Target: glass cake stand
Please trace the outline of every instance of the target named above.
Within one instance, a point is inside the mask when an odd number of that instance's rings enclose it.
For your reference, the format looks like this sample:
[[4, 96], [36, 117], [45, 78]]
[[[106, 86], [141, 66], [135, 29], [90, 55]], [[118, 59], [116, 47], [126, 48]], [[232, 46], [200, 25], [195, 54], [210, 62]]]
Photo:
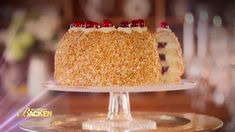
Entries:
[[[101, 87], [94, 87], [72, 86], [64, 86], [60, 85], [53, 81], [50, 81], [45, 84], [45, 86], [48, 90], [61, 91], [73, 92], [110, 93], [108, 113], [107, 116], [104, 114], [91, 114], [69, 115], [55, 116], [45, 119], [36, 119], [27, 121], [21, 124], [20, 128], [24, 130], [32, 131], [53, 130], [53, 131], [60, 130], [80, 130], [78, 131], [85, 130], [83, 131], [90, 130], [115, 131], [134, 131], [139, 130], [143, 131], [147, 130], [156, 131], [154, 130], [160, 131], [161, 130], [166, 131], [169, 129], [169, 125], [175, 127], [174, 129], [194, 131], [195, 130], [212, 130], [218, 128], [222, 125], [222, 121], [216, 118], [204, 115], [192, 114], [193, 113], [183, 114], [153, 113], [149, 112], [141, 113], [134, 113], [134, 117], [131, 113], [129, 99], [129, 93], [136, 92], [147, 92], [170, 91], [188, 89], [196, 87], [196, 82], [189, 80], [182, 80], [180, 83], [176, 84], [147, 85], [139, 86], [123, 86]], [[209, 119], [212, 122], [208, 122]]]
[[[172, 113], [150, 112], [134, 112], [133, 111], [132, 116], [136, 118], [142, 118], [151, 120], [155, 122], [157, 122], [157, 128], [153, 129], [140, 130], [141, 132], [145, 131], [148, 132], [204, 132], [208, 132], [213, 131], [219, 128], [223, 125], [223, 122], [217, 118], [205, 115], [198, 114], [192, 113]], [[23, 122], [20, 126], [20, 128], [26, 131], [35, 132], [72, 132], [89, 131], [82, 129], [82, 126], [83, 122], [87, 121], [87, 119], [99, 118], [106, 118], [106, 114], [104, 113], [81, 113], [83, 114], [69, 115], [57, 115], [47, 118], [38, 118], [30, 120]], [[117, 131], [121, 131], [123, 130], [117, 129], [115, 130]]]

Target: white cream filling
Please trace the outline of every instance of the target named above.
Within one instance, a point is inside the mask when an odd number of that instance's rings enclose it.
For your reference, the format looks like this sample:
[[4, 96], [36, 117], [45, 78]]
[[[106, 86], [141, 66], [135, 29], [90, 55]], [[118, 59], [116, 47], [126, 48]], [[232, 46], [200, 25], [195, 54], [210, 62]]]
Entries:
[[157, 32], [164, 31], [171, 32], [173, 31], [169, 28], [157, 28]]
[[132, 29], [128, 27], [119, 27], [118, 26], [117, 31], [127, 32], [125, 33], [131, 33], [132, 31]]
[[181, 60], [178, 58], [180, 57], [171, 55], [167, 54], [169, 55], [165, 55], [165, 59], [168, 61], [173, 62], [171, 61], [176, 61], [176, 62]]
[[147, 31], [147, 27], [132, 27], [131, 29], [134, 31], [136, 31], [140, 33], [145, 32]]
[[116, 29], [115, 27], [102, 27], [98, 29], [98, 31], [106, 33], [113, 31], [117, 30]]

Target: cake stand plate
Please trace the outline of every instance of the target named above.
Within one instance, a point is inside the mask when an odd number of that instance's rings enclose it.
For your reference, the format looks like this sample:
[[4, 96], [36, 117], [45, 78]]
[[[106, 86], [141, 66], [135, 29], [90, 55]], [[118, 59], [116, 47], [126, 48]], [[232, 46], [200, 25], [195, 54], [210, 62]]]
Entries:
[[151, 85], [133, 86], [113, 86], [103, 87], [85, 86], [87, 87], [81, 86], [64, 86], [59, 84], [54, 81], [48, 81], [44, 86], [49, 90], [61, 91], [74, 92], [90, 92], [94, 93], [94, 92], [98, 93], [102, 93], [119, 92], [150, 92], [169, 91], [182, 90], [186, 89], [195, 88], [196, 84], [198, 84], [194, 81], [190, 80], [182, 80], [181, 82], [174, 84], [160, 84], [156, 85], [156, 84]]
[[[166, 132], [196, 132], [213, 131], [219, 128], [223, 125], [223, 123], [220, 119], [213, 117], [205, 115], [192, 113], [170, 113], [150, 112], [134, 112], [132, 114], [134, 118], [145, 118], [153, 121], [158, 123], [158, 127], [156, 129], [146, 130], [140, 130], [143, 131]], [[57, 115], [52, 117], [46, 118], [39, 118], [28, 120], [24, 122], [20, 125], [20, 128], [26, 131], [35, 132], [44, 132], [48, 131], [59, 132], [66, 132], [83, 131], [87, 131], [82, 129], [82, 123], [86, 121], [87, 119], [100, 118], [106, 118], [106, 114], [96, 113], [91, 114], [87, 113], [87, 114], [65, 115]]]

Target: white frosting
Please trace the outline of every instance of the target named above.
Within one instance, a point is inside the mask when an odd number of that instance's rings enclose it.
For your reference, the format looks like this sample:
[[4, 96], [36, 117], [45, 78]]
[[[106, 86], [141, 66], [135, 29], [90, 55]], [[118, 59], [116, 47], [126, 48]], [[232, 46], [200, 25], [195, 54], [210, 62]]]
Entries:
[[136, 31], [140, 33], [145, 32], [147, 31], [147, 27], [132, 27], [131, 29], [134, 31]]
[[87, 28], [77, 27], [73, 27], [68, 30], [70, 31], [83, 31], [84, 33], [95, 32], [93, 31], [98, 31], [106, 33], [116, 30], [116, 28], [114, 27], [109, 27], [95, 28]]
[[97, 31], [97, 28], [87, 28], [77, 27], [73, 27], [68, 30], [70, 31], [83, 31], [85, 33], [96, 31]]
[[133, 32], [132, 31], [132, 29], [128, 27], [118, 27], [117, 30], [118, 31], [129, 33]]
[[82, 28], [80, 27], [72, 27], [68, 30], [71, 31], [82, 31]]
[[97, 28], [82, 28], [82, 30], [85, 34], [86, 33], [97, 31]]
[[118, 31], [126, 32], [127, 33], [131, 33], [132, 31], [136, 31], [140, 33], [145, 32], [147, 31], [147, 27], [131, 27], [133, 28], [126, 27], [128, 28], [122, 27], [118, 27], [117, 29], [114, 27], [109, 27], [93, 28], [87, 28], [77, 27], [73, 27], [68, 30], [70, 31], [83, 31], [84, 33], [95, 32], [93, 31], [98, 31], [106, 33], [117, 30]]
[[106, 33], [113, 31], [117, 30], [116, 29], [115, 27], [102, 27], [98, 29], [98, 31]]
[[169, 28], [157, 28], [157, 32], [164, 31], [171, 32], [173, 31]]

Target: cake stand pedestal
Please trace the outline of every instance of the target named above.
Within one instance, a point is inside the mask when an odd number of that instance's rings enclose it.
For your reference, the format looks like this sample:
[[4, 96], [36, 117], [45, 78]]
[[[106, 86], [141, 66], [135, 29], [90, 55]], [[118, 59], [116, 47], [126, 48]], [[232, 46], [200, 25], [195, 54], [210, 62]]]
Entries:
[[193, 88], [197, 85], [194, 81], [184, 80], [177, 84], [170, 84], [154, 85], [132, 86], [123, 86], [101, 87], [90, 87], [68, 86], [63, 86], [59, 85], [54, 82], [50, 82], [45, 86], [50, 90], [57, 90], [77, 92], [106, 92], [110, 93], [109, 102], [108, 114], [107, 117], [103, 118], [96, 118], [90, 119], [82, 123], [82, 128], [85, 130], [112, 130], [110, 131], [122, 129], [123, 130], [127, 130], [131, 131], [136, 130], [155, 129], [157, 128], [157, 124], [155, 121], [149, 120], [142, 118], [133, 118], [131, 114], [129, 97], [129, 93], [132, 92], [146, 92], [165, 91], [169, 91], [185, 89]]
[[155, 129], [157, 126], [155, 121], [153, 121], [145, 119], [137, 118], [133, 118], [131, 114], [129, 100], [129, 93], [127, 92], [112, 92], [110, 93], [109, 104], [108, 113], [107, 117], [103, 118], [99, 118], [93, 119], [83, 122], [82, 127], [83, 129], [88, 130], [112, 130], [110, 131], [116, 130], [120, 130], [118, 129], [125, 130], [136, 130], [151, 129]]
[[[49, 90], [62, 91], [73, 92], [110, 93], [108, 113], [107, 116], [103, 115], [95, 115], [88, 114], [77, 116], [80, 119], [75, 119], [76, 115], [75, 117], [69, 120], [73, 122], [73, 125], [69, 127], [69, 130], [73, 128], [77, 130], [93, 130], [114, 131], [121, 131], [152, 130], [161, 130], [162, 124], [161, 126], [160, 120], [168, 119], [173, 118], [176, 122], [181, 119], [181, 117], [174, 116], [170, 116], [164, 113], [160, 118], [159, 114], [159, 120], [154, 119], [156, 115], [149, 113], [141, 114], [133, 117], [131, 113], [129, 99], [129, 93], [136, 92], [148, 92], [169, 91], [180, 90], [193, 88], [196, 86], [196, 82], [188, 80], [182, 80], [180, 83], [176, 84], [149, 85], [137, 86], [128, 86], [96, 87], [92, 87], [70, 86], [64, 86], [60, 85], [53, 81], [47, 82], [44, 86]], [[35, 122], [41, 122], [42, 126], [44, 126], [44, 130], [48, 129], [53, 129], [58, 128], [62, 129], [64, 125], [61, 125], [61, 122], [66, 122], [66, 117], [63, 117], [65, 119], [59, 120], [60, 123], [56, 122], [60, 117], [53, 117], [46, 120], [36, 120], [30, 121], [23, 123], [20, 127], [25, 130], [35, 130], [35, 125], [32, 125], [32, 121], [33, 122], [39, 125], [40, 123]], [[191, 119], [182, 118], [182, 120], [186, 119], [185, 120], [181, 127], [191, 122]], [[218, 128], [221, 124], [219, 119], [215, 118], [215, 123], [217, 120], [217, 125], [213, 126], [213, 128]], [[41, 126], [36, 126], [37, 130]], [[173, 119], [172, 122], [169, 124], [174, 124]], [[183, 127], [184, 129], [189, 127]], [[78, 121], [79, 120], [80, 124], [79, 125]], [[77, 124], [73, 121], [77, 122]], [[67, 121], [67, 125], [69, 124]]]

